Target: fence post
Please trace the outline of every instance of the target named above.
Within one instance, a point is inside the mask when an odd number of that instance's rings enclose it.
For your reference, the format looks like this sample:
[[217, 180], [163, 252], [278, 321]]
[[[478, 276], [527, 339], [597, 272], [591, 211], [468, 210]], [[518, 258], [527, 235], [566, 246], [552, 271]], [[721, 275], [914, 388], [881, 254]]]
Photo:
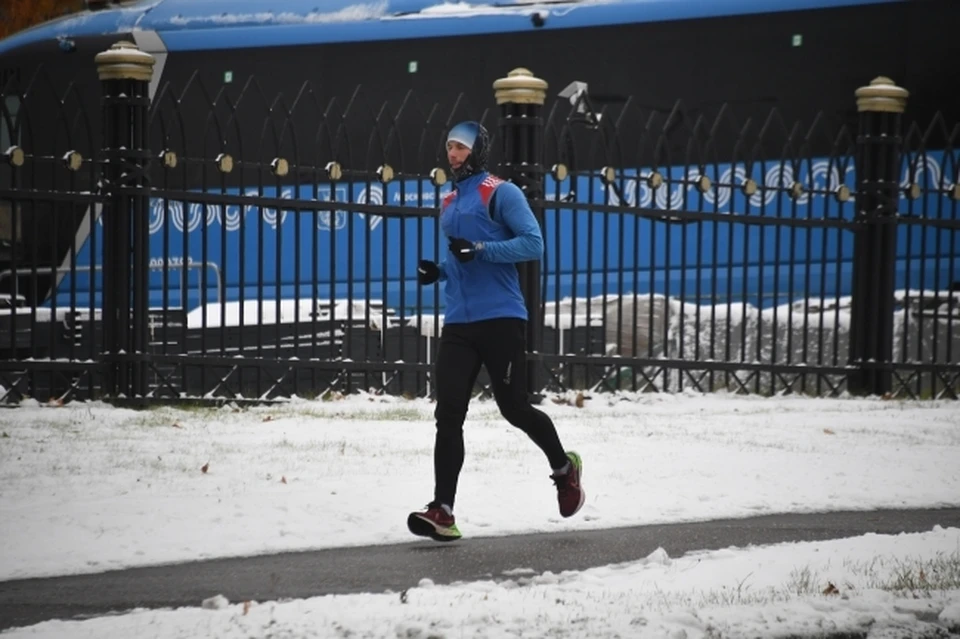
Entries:
[[901, 122], [909, 93], [887, 77], [877, 77], [870, 84], [855, 91], [859, 115], [859, 127], [856, 144], [856, 224], [854, 243], [849, 363], [858, 368], [847, 378], [850, 393], [864, 395], [882, 395], [891, 391], [891, 373], [876, 367], [892, 363], [896, 245], [901, 145]]
[[[508, 73], [507, 77], [496, 80], [493, 84], [496, 102], [500, 108], [500, 133], [502, 156], [500, 171], [502, 176], [512, 181], [523, 190], [542, 229], [544, 225], [544, 213], [542, 207], [533, 202], [541, 198], [543, 191], [543, 137], [544, 123], [542, 115], [548, 84], [524, 68], [517, 68]], [[518, 265], [521, 287], [525, 299], [528, 315], [526, 342], [528, 352], [540, 352], [542, 339], [541, 286], [541, 260], [535, 260]], [[527, 361], [526, 376], [528, 392], [535, 401], [541, 400], [539, 393], [542, 388], [539, 362]]]
[[106, 394], [115, 397], [143, 397], [146, 393], [146, 365], [142, 357], [147, 352], [148, 272], [149, 154], [148, 132], [149, 88], [155, 59], [129, 42], [118, 42], [95, 56], [101, 86], [102, 125], [101, 142], [103, 163], [102, 180], [104, 203], [102, 214], [104, 234], [103, 285], [103, 315], [104, 353], [109, 355], [105, 383]]

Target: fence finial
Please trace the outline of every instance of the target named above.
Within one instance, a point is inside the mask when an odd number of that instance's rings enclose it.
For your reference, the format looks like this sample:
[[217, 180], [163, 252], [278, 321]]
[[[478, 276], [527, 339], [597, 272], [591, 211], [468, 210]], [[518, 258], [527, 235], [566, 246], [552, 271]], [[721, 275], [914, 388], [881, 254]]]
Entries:
[[857, 89], [855, 93], [857, 100], [858, 111], [904, 113], [909, 92], [905, 89], [896, 85], [889, 77], [880, 76], [871, 81], [870, 85]]
[[507, 77], [496, 80], [493, 84], [497, 104], [501, 105], [506, 103], [521, 104], [531, 104], [544, 105], [548, 84], [545, 80], [535, 77], [531, 71], [525, 68], [516, 68], [508, 73]]
[[95, 57], [100, 80], [139, 80], [149, 82], [152, 78], [155, 61], [154, 57], [138, 48], [135, 44], [128, 41], [121, 41], [112, 45], [109, 50], [99, 53]]

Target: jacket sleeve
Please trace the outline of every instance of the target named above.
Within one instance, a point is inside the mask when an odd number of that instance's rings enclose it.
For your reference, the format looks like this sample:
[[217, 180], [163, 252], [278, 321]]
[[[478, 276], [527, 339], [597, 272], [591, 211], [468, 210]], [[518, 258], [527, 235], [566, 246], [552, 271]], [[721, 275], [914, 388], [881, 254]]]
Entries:
[[508, 240], [484, 242], [482, 248], [477, 254], [479, 259], [490, 262], [511, 263], [539, 260], [543, 253], [543, 239], [540, 227], [522, 191], [515, 185], [509, 182], [498, 186], [496, 193], [494, 219], [500, 220], [510, 229], [514, 236]]

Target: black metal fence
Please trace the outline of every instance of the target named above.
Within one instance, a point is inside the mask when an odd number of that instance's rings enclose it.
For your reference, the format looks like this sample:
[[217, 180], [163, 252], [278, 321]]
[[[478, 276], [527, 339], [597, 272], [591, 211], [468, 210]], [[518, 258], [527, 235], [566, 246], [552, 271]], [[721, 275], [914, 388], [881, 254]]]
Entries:
[[211, 91], [198, 80], [148, 93], [152, 60], [131, 45], [119, 45], [97, 57], [102, 87], [54, 87], [41, 72], [3, 89], [0, 101], [0, 234], [5, 241], [0, 278], [0, 398], [5, 402], [100, 397], [149, 401], [190, 398], [259, 400], [363, 391], [428, 396], [443, 308], [440, 288], [416, 286], [417, 260], [442, 257], [437, 204], [448, 190], [443, 139], [451, 123], [481, 119], [495, 135], [494, 166], [524, 189], [545, 230], [544, 260], [520, 266], [530, 314], [528, 378], [531, 390], [685, 390], [836, 395], [845, 392], [915, 397], [955, 397], [960, 390], [958, 126], [939, 116], [930, 124], [910, 123], [907, 93], [883, 77], [858, 91], [859, 118], [852, 122], [812, 113], [809, 122], [783, 123], [776, 112], [740, 114], [728, 105], [711, 112], [641, 108], [631, 100], [597, 106], [585, 90], [548, 104], [544, 83], [521, 69], [496, 83], [496, 107], [418, 104], [415, 94], [372, 108], [361, 92], [331, 99], [306, 82], [294, 95], [264, 95], [255, 80]]

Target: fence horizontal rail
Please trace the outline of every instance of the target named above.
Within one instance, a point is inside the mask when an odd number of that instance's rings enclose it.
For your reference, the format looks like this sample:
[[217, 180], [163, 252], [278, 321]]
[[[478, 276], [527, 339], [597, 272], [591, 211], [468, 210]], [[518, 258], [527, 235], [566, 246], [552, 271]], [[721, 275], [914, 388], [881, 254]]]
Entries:
[[600, 355], [559, 355], [533, 352], [527, 355], [530, 360], [553, 364], [567, 364], [596, 365], [608, 367], [639, 368], [658, 368], [670, 370], [704, 370], [720, 372], [749, 371], [772, 373], [799, 373], [837, 375], [844, 375], [858, 369], [856, 366], [832, 366], [806, 363], [782, 364], [754, 361], [718, 360], [702, 359], [694, 360], [671, 358], [643, 358]]
[[102, 204], [105, 199], [102, 195], [88, 192], [66, 191], [55, 191], [31, 189], [6, 189], [0, 188], [0, 200], [19, 202], [42, 203], [66, 203], [80, 205]]
[[686, 224], [700, 222], [723, 223], [731, 223], [760, 226], [776, 226], [806, 228], [827, 228], [850, 229], [856, 227], [856, 222], [852, 220], [829, 218], [806, 218], [757, 214], [745, 214], [678, 209], [668, 209], [646, 208], [617, 205], [586, 203], [566, 203], [559, 205], [554, 200], [535, 200], [531, 203], [548, 211], [567, 210], [588, 213], [596, 213], [609, 215], [628, 214], [638, 218], [667, 223]]
[[241, 195], [212, 191], [204, 192], [152, 189], [149, 194], [159, 202], [156, 206], [163, 207], [163, 202], [178, 203], [194, 203], [211, 206], [230, 205], [263, 209], [271, 209], [306, 214], [316, 211], [333, 212], [343, 211], [347, 205], [352, 213], [359, 213], [398, 218], [436, 217], [438, 210], [434, 207], [399, 206], [359, 203], [352, 200], [311, 200], [300, 198], [287, 198], [255, 195]]
[[102, 369], [103, 359], [98, 357], [98, 360], [77, 360], [73, 361], [61, 359], [52, 359], [48, 360], [31, 358], [13, 361], [9, 360], [0, 360], [0, 372], [17, 372], [26, 371], [45, 372], [53, 370], [64, 372], [85, 372], [94, 369]]
[[428, 364], [419, 362], [379, 361], [373, 359], [364, 361], [312, 358], [281, 358], [238, 356], [221, 356], [214, 353], [199, 355], [161, 355], [145, 353], [103, 354], [103, 361], [112, 363], [137, 362], [203, 367], [240, 367], [261, 368], [266, 365], [299, 369], [312, 369], [332, 371], [373, 372], [407, 371], [412, 372], [423, 372], [429, 370]]
[[960, 219], [939, 218], [931, 217], [906, 215], [900, 214], [897, 218], [896, 223], [901, 226], [907, 227], [911, 226], [933, 228], [960, 231]]

